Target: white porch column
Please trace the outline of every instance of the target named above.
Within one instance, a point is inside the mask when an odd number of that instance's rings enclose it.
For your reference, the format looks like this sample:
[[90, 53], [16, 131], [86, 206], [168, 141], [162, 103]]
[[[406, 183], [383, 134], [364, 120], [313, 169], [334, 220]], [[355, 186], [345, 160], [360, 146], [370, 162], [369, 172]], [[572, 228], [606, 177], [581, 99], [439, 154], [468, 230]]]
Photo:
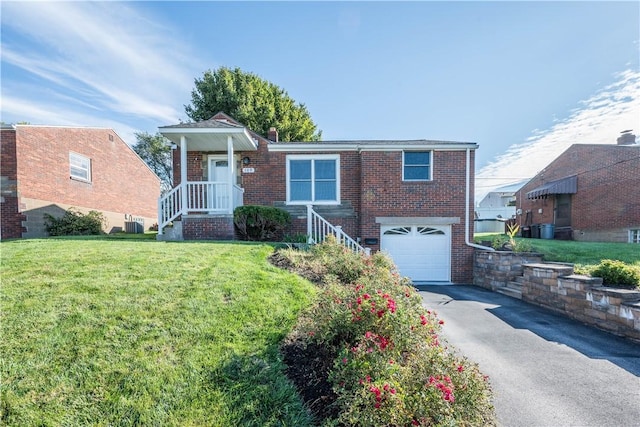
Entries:
[[234, 154], [233, 147], [233, 143], [232, 136], [228, 134], [227, 139], [228, 168], [229, 173], [228, 182], [228, 213], [233, 215], [234, 203], [234, 192], [235, 170]]
[[180, 136], [180, 171], [181, 175], [180, 186], [182, 187], [181, 196], [181, 210], [184, 215], [187, 211], [187, 171], [188, 166], [187, 157], [187, 141], [185, 136]]

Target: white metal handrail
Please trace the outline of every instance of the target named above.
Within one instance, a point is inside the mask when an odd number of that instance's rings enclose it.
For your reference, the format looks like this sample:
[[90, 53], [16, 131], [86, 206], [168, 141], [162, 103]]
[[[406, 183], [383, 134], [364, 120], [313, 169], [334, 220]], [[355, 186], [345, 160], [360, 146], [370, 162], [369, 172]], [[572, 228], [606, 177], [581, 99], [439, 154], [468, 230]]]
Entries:
[[333, 235], [337, 241], [341, 243], [351, 250], [357, 253], [364, 253], [368, 256], [370, 253], [370, 248], [364, 248], [359, 243], [349, 236], [343, 231], [341, 226], [335, 226], [331, 224], [325, 219], [312, 209], [312, 205], [307, 205], [307, 227], [308, 243], [313, 244], [320, 243], [324, 241], [328, 235]]
[[230, 200], [228, 183], [224, 182], [196, 181], [192, 181], [177, 186], [170, 191], [158, 201], [158, 212], [159, 218], [158, 231], [161, 235], [163, 228], [180, 215], [191, 212], [214, 213], [232, 213], [234, 208], [243, 204], [243, 197], [244, 189], [234, 184], [232, 187], [232, 199]]
[[164, 227], [165, 227], [182, 213], [182, 186], [177, 186], [170, 191], [158, 200], [158, 234], [162, 236]]

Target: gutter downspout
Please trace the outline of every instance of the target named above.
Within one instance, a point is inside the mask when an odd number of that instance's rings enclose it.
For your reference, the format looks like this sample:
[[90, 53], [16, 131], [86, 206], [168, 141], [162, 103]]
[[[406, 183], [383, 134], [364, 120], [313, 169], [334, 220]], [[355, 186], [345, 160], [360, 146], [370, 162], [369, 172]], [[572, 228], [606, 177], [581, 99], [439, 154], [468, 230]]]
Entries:
[[485, 246], [476, 244], [469, 241], [469, 228], [470, 206], [469, 200], [470, 192], [470, 150], [468, 147], [466, 150], [466, 186], [465, 215], [465, 244], [471, 247], [484, 250], [491, 251], [495, 251], [495, 249], [490, 247]]

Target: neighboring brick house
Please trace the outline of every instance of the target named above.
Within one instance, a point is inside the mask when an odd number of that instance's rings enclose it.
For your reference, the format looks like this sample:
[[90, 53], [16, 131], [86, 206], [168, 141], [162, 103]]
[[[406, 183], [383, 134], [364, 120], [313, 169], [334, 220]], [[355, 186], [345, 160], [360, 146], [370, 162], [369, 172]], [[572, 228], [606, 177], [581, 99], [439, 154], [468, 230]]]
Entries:
[[92, 210], [102, 212], [107, 221], [105, 232], [112, 232], [125, 229], [125, 220], [136, 218], [148, 228], [157, 222], [157, 199], [160, 194], [160, 180], [132, 149], [113, 130], [104, 128], [17, 125], [2, 127], [0, 136], [1, 146], [1, 239], [47, 237], [43, 214], [48, 213], [56, 217], [63, 215], [67, 209], [74, 208], [85, 213]]
[[575, 144], [570, 147], [520, 189], [516, 194], [519, 223], [524, 226], [534, 225], [534, 235], [537, 224], [542, 224], [543, 235], [545, 225], [549, 225], [547, 238], [611, 242], [629, 242], [640, 243], [640, 144], [636, 144], [634, 135], [627, 131], [618, 139], [618, 144]]
[[[280, 207], [290, 212], [295, 220], [288, 234], [300, 233], [308, 235], [315, 212], [333, 225], [341, 226], [343, 231], [364, 246], [373, 250], [385, 250], [390, 253], [403, 274], [417, 281], [472, 282], [473, 245], [468, 240], [472, 232], [473, 178], [476, 143], [420, 140], [400, 141], [356, 141], [278, 142], [276, 129], [272, 129], [268, 139], [259, 136], [221, 112], [209, 120], [161, 127], [159, 132], [174, 143], [174, 189], [160, 200], [160, 238], [193, 239], [231, 239], [235, 238], [232, 214], [234, 208], [241, 205], [260, 205]], [[308, 215], [308, 205], [313, 205], [313, 214]]]

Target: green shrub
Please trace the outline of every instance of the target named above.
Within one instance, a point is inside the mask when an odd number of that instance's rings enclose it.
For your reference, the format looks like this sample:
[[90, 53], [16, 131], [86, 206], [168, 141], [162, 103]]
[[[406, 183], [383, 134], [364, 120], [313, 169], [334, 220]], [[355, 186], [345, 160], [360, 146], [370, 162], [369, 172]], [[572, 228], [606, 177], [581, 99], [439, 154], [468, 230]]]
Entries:
[[523, 239], [515, 239], [520, 230], [519, 224], [507, 223], [507, 233], [493, 236], [491, 243], [492, 247], [497, 250], [512, 251], [517, 253], [522, 252], [528, 252], [532, 251], [532, 247], [530, 243]]
[[239, 233], [245, 240], [258, 241], [273, 241], [278, 239], [282, 234], [284, 230], [291, 222], [291, 215], [286, 211], [278, 208], [265, 206], [248, 205], [237, 207], [234, 211], [234, 223]]
[[640, 286], [640, 272], [632, 266], [628, 265], [621, 261], [605, 259], [600, 262], [596, 267], [591, 270], [591, 275], [594, 277], [602, 277], [604, 285], [614, 285], [631, 286], [635, 287]]
[[47, 213], [44, 214], [45, 224], [46, 231], [52, 236], [85, 235], [97, 235], [103, 233], [103, 228], [106, 224], [106, 219], [102, 213], [97, 211], [91, 211], [85, 214], [73, 208], [66, 211], [62, 217], [57, 218]]
[[293, 234], [288, 234], [284, 235], [282, 241], [286, 243], [290, 243], [305, 244], [308, 242], [308, 235], [304, 233], [297, 233]]
[[328, 235], [324, 243], [312, 246], [312, 254], [311, 258], [322, 265], [326, 268], [326, 275], [333, 276], [341, 283], [345, 284], [353, 282], [362, 274], [365, 267], [364, 260], [364, 254], [359, 254], [354, 252], [345, 246], [338, 243], [334, 235]]
[[463, 358], [456, 356], [453, 349], [446, 347], [440, 334], [441, 323], [435, 312], [426, 310], [422, 305], [422, 300], [407, 278], [401, 277], [392, 261], [385, 254], [377, 253], [369, 257], [345, 251], [333, 238], [312, 249], [312, 257], [323, 259], [333, 273], [325, 276], [325, 284], [315, 304], [303, 315], [295, 333], [313, 347], [326, 349], [332, 360], [328, 376], [334, 392], [339, 412], [334, 422], [340, 425], [374, 426], [387, 425], [495, 425], [489, 384], [476, 365]]

